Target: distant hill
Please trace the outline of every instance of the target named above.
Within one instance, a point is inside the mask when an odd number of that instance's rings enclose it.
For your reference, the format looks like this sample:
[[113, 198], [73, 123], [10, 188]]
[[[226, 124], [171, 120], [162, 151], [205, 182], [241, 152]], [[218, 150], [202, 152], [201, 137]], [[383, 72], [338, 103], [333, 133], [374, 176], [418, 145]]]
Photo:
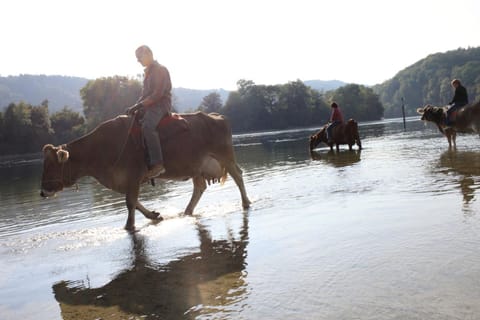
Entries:
[[223, 103], [225, 103], [227, 99], [230, 92], [226, 90], [222, 89], [199, 90], [183, 88], [179, 87], [180, 88], [173, 88], [173, 93], [174, 99], [173, 103], [178, 112], [183, 112], [196, 110], [198, 106], [202, 103], [203, 98], [213, 92], [219, 93]]
[[337, 80], [327, 80], [329, 81], [321, 80], [306, 80], [308, 81], [304, 81], [304, 84], [311, 87], [312, 88], [319, 91], [324, 92], [337, 89], [338, 88], [346, 85], [347, 83]]
[[401, 116], [402, 97], [404, 100], [406, 115], [417, 115], [416, 109], [426, 104], [441, 105], [445, 105], [452, 99], [454, 92], [450, 84], [451, 80], [455, 78], [460, 79], [462, 83], [466, 88], [468, 92], [470, 102], [474, 102], [480, 98], [480, 47], [475, 48], [460, 49], [439, 53], [432, 54], [397, 73], [393, 78], [381, 84], [374, 86], [373, 89], [379, 96], [381, 102], [385, 108], [385, 117], [396, 117]]
[[12, 102], [16, 103], [23, 101], [35, 105], [40, 105], [46, 98], [49, 102], [50, 110], [55, 111], [62, 109], [64, 106], [68, 106], [72, 109], [78, 112], [82, 112], [83, 108], [79, 91], [88, 81], [88, 79], [76, 77], [36, 75], [20, 75], [16, 76], [0, 77], [0, 111], [2, 111]]

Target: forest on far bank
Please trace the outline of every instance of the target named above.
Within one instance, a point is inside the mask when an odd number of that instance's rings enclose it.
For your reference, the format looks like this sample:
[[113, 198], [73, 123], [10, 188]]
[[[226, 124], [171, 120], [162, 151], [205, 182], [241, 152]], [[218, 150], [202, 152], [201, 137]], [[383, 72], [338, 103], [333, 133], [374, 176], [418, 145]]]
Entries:
[[[377, 120], [383, 118], [383, 108], [376, 95], [371, 88], [355, 84], [347, 85], [336, 90], [325, 93], [312, 89], [299, 80], [282, 85], [269, 86], [256, 84], [248, 80], [239, 80], [238, 90], [230, 92], [226, 102], [222, 101], [220, 94], [214, 92], [205, 96], [196, 111], [217, 112], [227, 116], [235, 133], [314, 126], [320, 126], [328, 121], [331, 101], [336, 101], [341, 107], [346, 118], [354, 118], [360, 121]], [[24, 102], [12, 103], [0, 114], [0, 155], [39, 152], [44, 144], [50, 143], [57, 144], [66, 143], [89, 132], [102, 122], [124, 113], [127, 108], [135, 103], [141, 92], [141, 84], [138, 80], [118, 76], [91, 80], [80, 91], [83, 103], [83, 114], [66, 107], [50, 115], [47, 99], [39, 105], [32, 105]]]

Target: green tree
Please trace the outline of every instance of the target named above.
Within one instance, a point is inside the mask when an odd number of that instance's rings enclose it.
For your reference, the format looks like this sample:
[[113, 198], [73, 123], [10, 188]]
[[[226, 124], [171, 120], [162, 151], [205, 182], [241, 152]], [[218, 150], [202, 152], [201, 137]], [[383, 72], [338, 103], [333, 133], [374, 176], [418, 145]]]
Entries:
[[32, 151], [37, 151], [41, 150], [42, 146], [50, 141], [52, 137], [53, 133], [49, 116], [48, 104], [48, 100], [44, 100], [40, 106], [32, 106], [30, 115], [31, 119], [32, 133], [31, 145]]
[[312, 124], [312, 117], [313, 111], [316, 105], [316, 101], [315, 100], [318, 96], [314, 94], [312, 89], [299, 80], [288, 83], [280, 87], [280, 103], [284, 105], [285, 115], [289, 119], [288, 126], [299, 127], [306, 126]]
[[4, 138], [5, 130], [4, 125], [5, 127], [4, 121], [4, 117], [3, 112], [0, 112], [0, 145], [4, 142]]
[[140, 95], [142, 88], [141, 84], [138, 80], [130, 79], [126, 77], [114, 76], [115, 77], [102, 78], [90, 81], [80, 90], [80, 94], [83, 101], [84, 111], [88, 130], [95, 128], [99, 123], [124, 113], [127, 108], [135, 103]]
[[[31, 106], [23, 102], [17, 103], [19, 104], [11, 103], [5, 111], [4, 117], [5, 129], [5, 146], [6, 150], [5, 153], [21, 152], [22, 148], [27, 149], [30, 144], [32, 130], [31, 113]], [[27, 150], [23, 150], [24, 152], [28, 152]]]
[[18, 104], [12, 103], [6, 108], [4, 115], [4, 127], [3, 142], [1, 148], [4, 154], [18, 153], [39, 152], [42, 146], [50, 140], [52, 136], [52, 130], [50, 124], [48, 113], [48, 101], [45, 100], [40, 106], [32, 106], [24, 102], [19, 102]]
[[244, 80], [237, 81], [238, 90], [230, 93], [224, 107], [221, 111], [231, 119], [232, 125], [232, 129], [237, 132], [254, 131], [272, 129], [283, 129], [291, 127], [299, 127], [313, 125], [318, 125], [327, 120], [329, 111], [319, 92], [305, 85], [299, 80], [283, 85], [268, 86], [264, 85], [255, 85], [254, 81]]
[[328, 100], [332, 101], [336, 101], [339, 105], [343, 113], [345, 118], [353, 118], [358, 121], [378, 120], [382, 118], [384, 110], [377, 94], [376, 95], [372, 89], [362, 85], [354, 84], [350, 84], [345, 86], [341, 87], [334, 91], [329, 92], [327, 96]]
[[228, 98], [223, 111], [228, 117], [232, 119], [232, 129], [236, 131], [252, 131], [272, 128], [268, 110], [272, 108], [270, 96], [271, 88], [267, 86], [256, 86], [253, 81], [241, 79], [237, 83], [238, 89], [238, 93], [231, 93]]
[[201, 103], [198, 108], [198, 110], [208, 113], [214, 112], [218, 113], [221, 109], [223, 105], [223, 103], [220, 95], [216, 92], [212, 92], [203, 98]]
[[65, 143], [79, 137], [85, 133], [85, 121], [84, 117], [65, 106], [63, 109], [53, 114], [50, 118], [52, 127], [54, 131], [56, 143]]

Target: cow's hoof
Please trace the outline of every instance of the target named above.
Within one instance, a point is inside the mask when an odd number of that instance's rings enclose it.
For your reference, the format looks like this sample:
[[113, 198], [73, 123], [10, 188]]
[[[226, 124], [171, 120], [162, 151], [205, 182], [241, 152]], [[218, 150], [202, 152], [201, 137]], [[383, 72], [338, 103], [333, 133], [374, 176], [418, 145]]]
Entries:
[[125, 225], [124, 229], [130, 233], [134, 233], [136, 230], [135, 225], [127, 225], [129, 224]]
[[144, 214], [146, 218], [153, 220], [163, 220], [163, 218], [161, 217], [159, 212], [153, 211], [151, 211], [149, 212], [145, 214]]

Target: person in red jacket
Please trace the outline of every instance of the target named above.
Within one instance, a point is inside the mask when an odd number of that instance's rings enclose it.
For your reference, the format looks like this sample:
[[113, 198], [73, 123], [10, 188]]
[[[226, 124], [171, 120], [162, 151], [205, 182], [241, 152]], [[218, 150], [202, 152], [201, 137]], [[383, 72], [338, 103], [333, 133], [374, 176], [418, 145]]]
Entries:
[[343, 116], [337, 103], [333, 102], [331, 105], [332, 110], [328, 126], [326, 130], [328, 143], [332, 143], [332, 131], [334, 127], [344, 122], [343, 117]]
[[142, 132], [147, 146], [149, 157], [149, 171], [146, 177], [152, 178], [164, 173], [163, 156], [159, 137], [156, 128], [160, 120], [171, 112], [172, 105], [171, 98], [171, 94], [172, 86], [169, 72], [166, 67], [154, 60], [152, 51], [148, 46], [144, 45], [136, 49], [135, 53], [138, 61], [145, 69], [145, 75], [143, 83], [143, 88], [141, 96], [135, 105], [127, 109], [127, 114], [131, 115], [141, 109], [144, 113], [142, 120], [141, 118]]

